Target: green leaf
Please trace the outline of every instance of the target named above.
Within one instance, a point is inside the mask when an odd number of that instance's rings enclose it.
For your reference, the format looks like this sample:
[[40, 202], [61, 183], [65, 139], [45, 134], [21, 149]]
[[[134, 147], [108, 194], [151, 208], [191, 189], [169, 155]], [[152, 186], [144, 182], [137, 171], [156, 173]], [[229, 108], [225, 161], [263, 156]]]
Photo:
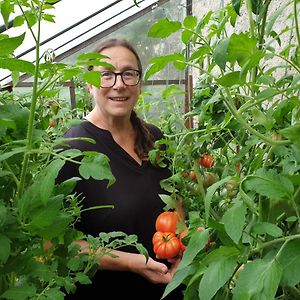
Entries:
[[193, 51], [190, 56], [190, 60], [193, 60], [201, 58], [205, 56], [205, 55], [210, 53], [210, 50], [208, 46], [200, 46], [197, 50]]
[[256, 39], [252, 37], [250, 37], [244, 33], [237, 34], [233, 33], [230, 38], [230, 40], [228, 46], [228, 55], [227, 57], [228, 61], [232, 62], [233, 63], [237, 61], [239, 65], [239, 66], [244, 67], [243, 66], [248, 59], [257, 51], [256, 48]]
[[[3, 18], [6, 28], [8, 28], [9, 17], [10, 15], [14, 10], [14, 6], [9, 0], [7, 1], [1, 1], [1, 14]], [[0, 47], [1, 49], [1, 45]]]
[[205, 205], [205, 220], [206, 224], [207, 224], [209, 217], [210, 210], [211, 206], [211, 200], [213, 196], [217, 189], [231, 179], [231, 176], [228, 176], [223, 179], [217, 182], [212, 185], [207, 189], [207, 193], [206, 193], [204, 201]]
[[239, 16], [240, 14], [240, 9], [242, 1], [243, 0], [232, 0], [232, 5], [235, 11]]
[[150, 37], [157, 38], [165, 38], [169, 36], [174, 33], [180, 29], [181, 29], [181, 23], [177, 21], [171, 21], [167, 18], [163, 18], [154, 23], [150, 28], [148, 32], [148, 36]]
[[53, 192], [55, 184], [55, 180], [57, 177], [60, 170], [63, 166], [65, 163], [65, 161], [61, 159], [55, 159], [42, 171], [37, 180], [38, 180], [40, 184], [39, 185], [40, 189], [39, 190], [39, 195], [41, 200], [43, 204], [46, 204]]
[[36, 297], [36, 289], [34, 286], [26, 285], [28, 284], [24, 284], [22, 285], [10, 288], [4, 292], [1, 296], [2, 297], [6, 299], [13, 300], [21, 300], [32, 299]]
[[193, 35], [193, 32], [192, 32], [188, 30], [183, 30], [181, 35], [181, 39], [182, 43], [187, 44], [188, 44], [188, 43], [191, 39]]
[[43, 14], [43, 19], [49, 22], [54, 23], [55, 23], [55, 17], [54, 19], [55, 16], [51, 14]]
[[0, 259], [1, 265], [6, 263], [7, 260], [10, 255], [11, 247], [11, 241], [7, 236], [0, 233], [0, 246], [1, 244], [0, 251]]
[[199, 299], [204, 300], [211, 300], [217, 292], [230, 278], [237, 264], [237, 256], [231, 257], [221, 257], [217, 260], [211, 263], [208, 267], [204, 274], [199, 286]]
[[240, 72], [238, 71], [233, 71], [235, 72], [228, 73], [218, 79], [217, 78], [217, 82], [221, 85], [225, 87], [230, 87], [236, 85], [241, 85], [245, 83], [245, 81], [241, 80]]
[[12, 58], [0, 58], [0, 68], [5, 69], [7, 69], [11, 71], [18, 71], [30, 74], [31, 76], [32, 74], [33, 76], [35, 67], [33, 63], [24, 60]]
[[196, 17], [194, 16], [189, 15], [185, 17], [183, 23], [184, 26], [189, 29], [193, 30], [197, 24], [198, 22]]
[[283, 269], [283, 274], [281, 280], [281, 285], [284, 286], [288, 286], [293, 287], [300, 282], [300, 251], [299, 253], [300, 245], [300, 240], [293, 240], [295, 241], [290, 241], [282, 250], [281, 254], [278, 259], [278, 260], [281, 265]]
[[23, 43], [25, 37], [25, 33], [24, 33], [19, 36], [10, 38], [4, 38], [0, 40], [0, 57], [7, 56], [10, 54]]
[[182, 259], [178, 267], [178, 270], [182, 270], [181, 269], [186, 267], [193, 261], [196, 256], [205, 246], [206, 245], [209, 238], [209, 232], [206, 228], [206, 230], [196, 230], [191, 234], [191, 238], [189, 240], [186, 250], [184, 251]]
[[214, 50], [213, 54], [213, 58], [217, 65], [223, 70], [225, 70], [226, 63], [227, 59], [227, 52], [229, 41], [230, 41], [229, 38], [222, 39], [224, 40], [219, 41]]
[[243, 202], [239, 201], [235, 201], [234, 205], [227, 210], [224, 214], [222, 220], [224, 224], [225, 229], [227, 233], [233, 241], [237, 244], [238, 244], [240, 239], [242, 235], [243, 228], [245, 224], [245, 221], [247, 209], [246, 205]]
[[161, 298], [161, 299], [165, 298], [168, 294], [178, 287], [184, 280], [186, 278], [192, 274], [193, 274], [194, 270], [189, 266], [185, 267], [184, 267], [181, 269], [176, 271], [172, 279], [167, 285]]
[[185, 58], [182, 54], [178, 53], [175, 53], [165, 56], [155, 57], [150, 60], [149, 65], [145, 71], [144, 80], [146, 80], [152, 75], [158, 72], [164, 68], [168, 63], [173, 62], [174, 66], [178, 68], [179, 69], [184, 69], [185, 67], [185, 63], [186, 59]]
[[291, 181], [286, 177], [280, 174], [277, 174], [275, 170], [270, 169], [270, 170], [259, 169], [255, 174], [250, 176], [245, 180], [245, 184], [246, 188], [267, 197], [272, 198], [278, 199], [283, 198], [291, 199], [294, 191], [294, 187]]
[[255, 97], [255, 99], [271, 99], [277, 94], [277, 90], [274, 88], [268, 88], [258, 93]]
[[274, 299], [281, 277], [282, 271], [278, 261], [276, 259], [269, 261], [258, 259], [253, 261], [246, 264], [243, 269], [240, 273], [237, 280], [236, 285], [233, 290], [233, 300], [245, 300], [256, 299], [265, 300]]
[[175, 199], [169, 195], [163, 194], [159, 194], [159, 196], [164, 203], [166, 204], [166, 208], [165, 208], [166, 210], [171, 209], [176, 207], [176, 203], [177, 203], [176, 199]]
[[255, 54], [250, 55], [246, 61], [245, 62], [241, 70], [241, 75], [239, 76], [243, 77], [247, 75], [245, 74], [250, 70], [259, 65], [260, 60], [264, 57], [265, 54], [263, 50], [259, 50], [254, 53]]
[[90, 71], [83, 74], [83, 80], [88, 83], [98, 88], [100, 87], [101, 73], [100, 71]]
[[107, 179], [108, 181], [108, 187], [112, 185], [115, 181], [115, 178], [111, 172], [111, 171], [109, 163], [109, 158], [105, 155], [101, 153], [88, 152], [84, 152], [82, 153], [86, 155], [82, 160], [79, 169], [80, 174], [83, 178], [88, 179], [91, 177], [97, 180], [103, 180]]
[[24, 14], [28, 23], [29, 27], [31, 27], [37, 23], [37, 17], [35, 13], [29, 10], [28, 10], [24, 12]]
[[294, 143], [299, 147], [300, 143], [299, 137], [300, 135], [300, 124], [298, 123], [296, 123], [296, 124], [289, 127], [283, 129], [278, 132], [283, 136], [287, 138]]
[[253, 233], [262, 235], [263, 234], [267, 234], [273, 237], [281, 237], [283, 233], [281, 228], [274, 224], [266, 222], [260, 222], [262, 223], [258, 223], [254, 224], [251, 230]]
[[76, 277], [76, 281], [77, 279], [79, 283], [84, 284], [91, 284], [92, 282], [90, 278], [85, 274], [81, 272], [79, 273], [77, 273], [75, 279]]

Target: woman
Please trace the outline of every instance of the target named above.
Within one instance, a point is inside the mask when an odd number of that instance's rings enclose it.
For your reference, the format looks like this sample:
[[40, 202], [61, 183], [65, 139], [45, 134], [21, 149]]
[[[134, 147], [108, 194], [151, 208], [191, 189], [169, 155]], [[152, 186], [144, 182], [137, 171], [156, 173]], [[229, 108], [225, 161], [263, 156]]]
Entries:
[[[141, 89], [142, 66], [138, 55], [132, 46], [126, 40], [110, 39], [99, 45], [97, 52], [109, 57], [105, 60], [115, 68], [107, 68], [99, 66], [90, 69], [98, 70], [102, 73], [100, 88], [89, 86], [89, 91], [96, 105], [79, 126], [72, 128], [64, 135], [68, 137], [87, 137], [95, 140], [95, 144], [78, 140], [70, 142], [72, 147], [85, 151], [97, 151], [105, 154], [109, 157], [111, 170], [116, 179], [115, 183], [107, 189], [107, 182], [94, 180], [80, 180], [76, 187], [76, 192], [84, 196], [83, 208], [101, 205], [113, 205], [114, 209], [106, 209], [88, 210], [82, 213], [77, 228], [86, 234], [97, 236], [101, 232], [123, 231], [128, 234], [134, 234], [138, 236], [138, 241], [148, 250], [150, 258], [147, 264], [144, 256], [133, 249], [127, 249], [123, 251], [114, 251], [115, 257], [105, 255], [99, 263], [99, 269], [92, 279], [92, 284], [79, 286], [75, 295], [69, 295], [70, 299], [85, 299], [91, 290], [97, 299], [160, 299], [168, 282], [170, 282], [178, 264], [178, 259], [172, 265], [165, 261], [155, 259], [152, 244], [152, 237], [155, 231], [155, 221], [157, 217], [163, 210], [164, 205], [159, 196], [164, 192], [160, 187], [160, 181], [170, 175], [167, 168], [159, 168], [152, 165], [148, 159], [148, 152], [152, 149], [154, 142], [162, 137], [161, 131], [153, 125], [146, 124], [134, 113], [134, 107], [137, 102]], [[78, 175], [75, 165], [68, 164], [62, 171], [60, 175], [60, 181]], [[181, 291], [175, 291], [164, 299], [183, 299]], [[84, 241], [80, 242], [84, 249]]]

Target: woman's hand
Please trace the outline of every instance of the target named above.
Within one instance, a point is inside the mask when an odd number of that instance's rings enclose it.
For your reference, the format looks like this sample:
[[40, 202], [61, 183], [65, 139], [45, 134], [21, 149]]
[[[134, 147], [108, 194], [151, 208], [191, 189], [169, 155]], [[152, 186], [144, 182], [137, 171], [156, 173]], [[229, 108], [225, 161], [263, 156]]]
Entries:
[[136, 254], [136, 256], [139, 256], [131, 262], [131, 266], [130, 267], [132, 271], [137, 273], [144, 277], [151, 282], [156, 284], [160, 283], [164, 284], [168, 284], [172, 279], [180, 261], [180, 258], [173, 259], [169, 261], [173, 264], [171, 265], [170, 269], [164, 263], [158, 262], [149, 257], [147, 264], [144, 256], [140, 254]]

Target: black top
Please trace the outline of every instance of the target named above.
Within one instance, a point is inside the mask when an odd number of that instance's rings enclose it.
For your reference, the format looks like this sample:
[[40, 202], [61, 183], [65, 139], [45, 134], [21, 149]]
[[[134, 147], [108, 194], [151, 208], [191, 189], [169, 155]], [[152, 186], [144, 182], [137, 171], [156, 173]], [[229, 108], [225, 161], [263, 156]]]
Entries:
[[[87, 234], [98, 236], [99, 232], [123, 231], [128, 234], [134, 234], [138, 236], [138, 242], [142, 243], [149, 253], [150, 257], [156, 259], [153, 252], [152, 237], [155, 231], [155, 221], [157, 217], [163, 210], [164, 204], [158, 195], [167, 193], [160, 186], [159, 181], [171, 175], [168, 169], [155, 167], [148, 161], [143, 161], [141, 166], [121, 147], [114, 141], [110, 132], [99, 128], [87, 121], [83, 121], [79, 126], [72, 128], [66, 132], [65, 137], [86, 137], [94, 139], [96, 143], [91, 143], [80, 140], [70, 142], [71, 146], [82, 151], [95, 151], [103, 153], [109, 157], [111, 170], [116, 179], [115, 183], [107, 188], [107, 180], [83, 179], [77, 183], [76, 192], [84, 196], [83, 209], [94, 206], [103, 205], [113, 205], [114, 209], [104, 208], [82, 212], [80, 221], [77, 225], [78, 229]], [[142, 299], [157, 300], [161, 298], [166, 285], [158, 284], [153, 284], [139, 275], [131, 272], [123, 271], [108, 271], [100, 270], [92, 279], [93, 283], [85, 286], [79, 286], [75, 296], [71, 295], [66, 299], [86, 299], [93, 291], [94, 299]], [[59, 181], [79, 175], [76, 164], [66, 164], [59, 176]], [[147, 125], [155, 140], [162, 138], [162, 133], [158, 128], [152, 125]], [[164, 299], [182, 299], [182, 296], [174, 295]], [[126, 249], [129, 252], [138, 252], [135, 248]]]

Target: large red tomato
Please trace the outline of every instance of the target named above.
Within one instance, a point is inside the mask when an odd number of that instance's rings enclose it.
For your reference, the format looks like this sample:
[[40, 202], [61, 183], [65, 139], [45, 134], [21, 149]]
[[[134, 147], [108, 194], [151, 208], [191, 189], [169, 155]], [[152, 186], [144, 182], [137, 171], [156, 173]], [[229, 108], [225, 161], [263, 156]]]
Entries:
[[153, 249], [158, 258], [165, 259], [170, 259], [175, 257], [179, 254], [180, 250], [180, 243], [177, 237], [174, 233], [170, 232], [161, 232], [157, 231], [153, 236], [152, 241], [153, 245]]
[[157, 217], [155, 225], [156, 231], [165, 232], [170, 232], [175, 233], [176, 231], [176, 226], [179, 220], [179, 216], [177, 212], [173, 211], [166, 211], [162, 213]]

